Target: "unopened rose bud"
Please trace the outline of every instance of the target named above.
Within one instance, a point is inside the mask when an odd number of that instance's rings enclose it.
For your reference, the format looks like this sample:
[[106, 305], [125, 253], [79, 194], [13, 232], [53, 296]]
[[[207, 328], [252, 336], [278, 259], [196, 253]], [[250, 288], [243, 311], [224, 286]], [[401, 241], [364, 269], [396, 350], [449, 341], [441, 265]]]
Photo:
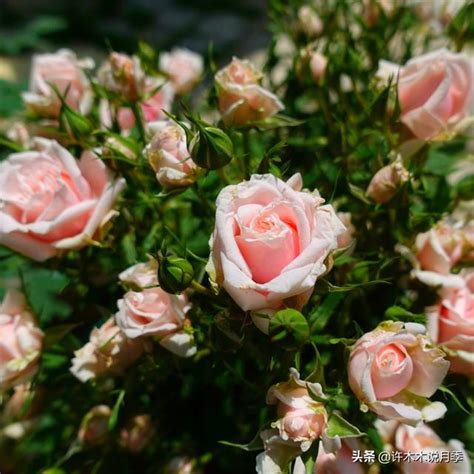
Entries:
[[85, 416], [82, 421], [78, 434], [78, 439], [81, 443], [91, 445], [98, 445], [104, 442], [108, 433], [108, 424], [112, 411], [107, 405], [99, 405], [92, 408]]
[[179, 293], [186, 289], [192, 283], [194, 272], [192, 265], [184, 258], [173, 256], [163, 257], [159, 260], [158, 277], [159, 284], [162, 289], [168, 293], [173, 294]]
[[198, 474], [198, 472], [194, 470], [194, 461], [192, 458], [185, 456], [176, 456], [169, 462], [165, 468], [165, 474]]
[[148, 444], [153, 434], [153, 427], [151, 419], [149, 415], [139, 415], [132, 418], [120, 432], [120, 443], [123, 448], [133, 453], [137, 453], [143, 450]]
[[310, 62], [310, 69], [312, 76], [317, 83], [322, 80], [325, 74], [326, 69], [328, 61], [326, 57], [318, 52], [314, 52], [311, 57]]
[[393, 3], [389, 0], [364, 0], [363, 5], [363, 18], [368, 26], [372, 27], [376, 25], [379, 19], [380, 14], [381, 10], [386, 16], [390, 15], [393, 10]]
[[322, 21], [315, 11], [308, 5], [303, 5], [298, 11], [298, 26], [301, 31], [310, 37], [314, 37], [318, 36], [322, 33], [323, 29], [323, 25]]
[[200, 127], [198, 131], [195, 135], [190, 144], [190, 153], [194, 162], [203, 168], [210, 169], [218, 169], [230, 162], [233, 156], [233, 143], [227, 134], [220, 129], [215, 127], [206, 126]]
[[366, 191], [367, 196], [377, 203], [385, 203], [391, 200], [401, 185], [409, 179], [409, 173], [404, 167], [400, 157], [396, 161], [380, 169], [373, 177]]

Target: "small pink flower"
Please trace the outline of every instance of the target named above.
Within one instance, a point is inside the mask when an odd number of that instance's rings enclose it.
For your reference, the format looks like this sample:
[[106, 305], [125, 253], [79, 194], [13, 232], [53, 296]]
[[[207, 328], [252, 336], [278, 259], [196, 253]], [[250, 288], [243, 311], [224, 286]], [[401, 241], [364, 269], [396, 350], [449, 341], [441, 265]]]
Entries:
[[385, 203], [391, 200], [401, 185], [409, 179], [409, 174], [402, 164], [401, 159], [397, 159], [392, 163], [380, 169], [373, 177], [367, 189], [367, 196], [377, 203]]
[[92, 408], [83, 418], [78, 434], [78, 439], [81, 443], [89, 445], [98, 445], [103, 443], [106, 439], [108, 435], [108, 423], [113, 411], [107, 405], [99, 405]]
[[146, 148], [145, 153], [152, 167], [156, 173], [157, 180], [164, 188], [173, 188], [187, 186], [193, 183], [197, 176], [197, 167], [191, 158], [187, 147], [187, 143], [185, 131], [178, 125], [169, 121], [158, 121], [149, 125], [149, 130], [154, 134], [152, 140]]
[[259, 85], [262, 75], [250, 62], [233, 58], [232, 62], [226, 67], [217, 72], [215, 79], [219, 101], [219, 107], [223, 121], [227, 124], [231, 124], [242, 125], [251, 122], [259, 121], [273, 116], [283, 109], [283, 105], [275, 95]]
[[61, 101], [57, 93], [65, 95], [65, 101], [69, 107], [84, 114], [88, 113], [92, 107], [93, 95], [89, 82], [82, 69], [94, 67], [92, 60], [78, 60], [75, 54], [71, 51], [63, 49], [55, 53], [49, 54], [41, 54], [33, 56], [32, 68], [31, 73], [29, 91], [21, 95], [28, 109], [38, 115], [57, 119], [60, 113]]
[[24, 296], [16, 290], [8, 290], [0, 306], [0, 391], [3, 391], [30, 379], [37, 369], [39, 358], [41, 354], [43, 339], [43, 333], [37, 326], [33, 316], [27, 307]]
[[320, 82], [324, 77], [328, 61], [326, 57], [320, 53], [316, 52], [311, 54], [310, 63], [310, 70], [313, 77], [316, 82]]
[[195, 354], [196, 348], [192, 335], [187, 333], [184, 329], [185, 316], [190, 308], [187, 297], [183, 294], [177, 296], [168, 294], [159, 287], [144, 290], [139, 292], [129, 291], [118, 302], [118, 311], [115, 317], [118, 324], [126, 336], [133, 339], [143, 336], [156, 336], [163, 347], [182, 357], [189, 357]]
[[148, 262], [135, 264], [119, 274], [119, 280], [138, 289], [143, 289], [152, 286], [158, 286], [158, 277], [157, 279], [158, 264], [157, 260], [150, 256]]
[[159, 63], [160, 70], [167, 74], [177, 94], [183, 94], [190, 91], [200, 80], [203, 73], [204, 66], [202, 57], [198, 54], [184, 48], [174, 48], [171, 52], [162, 54]]
[[445, 292], [445, 294], [436, 305], [427, 309], [428, 321], [427, 325], [430, 336], [436, 342], [442, 345], [443, 349], [447, 352], [448, 358], [451, 362], [450, 371], [462, 373], [474, 378], [474, 271], [467, 270], [461, 273], [465, 283], [462, 287]]
[[342, 442], [340, 449], [334, 453], [327, 453], [322, 444], [319, 446], [318, 453], [315, 464], [314, 474], [364, 474], [365, 470], [362, 462], [353, 461], [353, 453], [357, 451], [363, 451], [357, 438], [345, 438]]
[[133, 453], [138, 453], [146, 447], [152, 438], [154, 430], [150, 415], [137, 415], [130, 419], [125, 426], [120, 432], [120, 445], [125, 449]]
[[432, 346], [424, 334], [425, 328], [420, 324], [385, 321], [374, 330], [361, 337], [353, 347], [348, 365], [349, 385], [361, 403], [374, 412], [382, 419], [393, 419], [411, 423], [417, 423], [423, 420], [430, 421], [442, 417], [447, 408], [440, 402], [420, 402], [420, 397], [427, 399], [433, 395], [442, 382], [449, 368], [449, 362], [444, 359], [445, 354], [440, 350]]
[[298, 19], [298, 26], [300, 30], [310, 37], [317, 37], [322, 33], [323, 29], [323, 24], [321, 19], [316, 12], [310, 5], [304, 5], [299, 8], [297, 15]]
[[90, 151], [84, 151], [79, 162], [64, 148], [54, 141], [43, 139], [36, 139], [37, 150], [12, 154], [0, 164], [0, 243], [38, 261], [43, 261], [56, 255], [66, 249], [77, 249], [87, 244], [107, 217], [119, 192], [124, 188], [126, 182], [122, 179], [115, 180], [102, 161]]
[[[211, 243], [211, 257], [207, 268], [212, 280], [224, 287], [242, 309], [251, 311], [274, 310], [284, 306], [301, 307], [310, 296], [317, 278], [328, 270], [324, 262], [330, 253], [337, 248], [337, 237], [346, 230], [330, 205], [322, 205], [324, 201], [317, 193], [302, 191], [302, 179], [298, 173], [285, 182], [267, 173], [267, 175], [253, 175], [249, 181], [225, 187], [220, 193], [217, 199], [216, 224]], [[254, 321], [263, 331], [267, 331], [268, 320], [254, 315]]]
[[100, 328], [94, 328], [91, 333], [89, 342], [85, 344], [82, 348], [74, 352], [74, 357], [72, 361], [71, 373], [82, 382], [98, 377], [105, 374], [120, 375], [139, 358], [143, 351], [143, 345], [141, 341], [129, 339], [115, 323], [113, 318], [109, 318]]

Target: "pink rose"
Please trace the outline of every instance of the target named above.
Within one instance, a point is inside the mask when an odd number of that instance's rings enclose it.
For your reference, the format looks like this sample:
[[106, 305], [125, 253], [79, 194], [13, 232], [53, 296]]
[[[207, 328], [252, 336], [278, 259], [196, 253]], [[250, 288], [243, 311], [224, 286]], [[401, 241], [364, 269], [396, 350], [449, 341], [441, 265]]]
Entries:
[[304, 5], [299, 8], [297, 15], [298, 19], [298, 26], [301, 31], [310, 37], [314, 37], [318, 36], [322, 33], [323, 29], [323, 24], [321, 19], [313, 8], [309, 5]]
[[319, 83], [323, 78], [327, 67], [328, 60], [325, 56], [317, 52], [311, 53], [310, 64], [310, 70], [314, 80]]
[[24, 296], [16, 290], [8, 290], [0, 306], [0, 392], [6, 390], [31, 378], [37, 369], [38, 363], [42, 348], [43, 333], [37, 326], [33, 316], [27, 308]]
[[72, 51], [63, 49], [53, 54], [41, 54], [33, 56], [32, 67], [30, 79], [29, 91], [22, 94], [23, 100], [28, 109], [38, 115], [53, 118], [59, 117], [61, 106], [61, 101], [53, 87], [55, 87], [62, 96], [66, 94], [65, 101], [69, 107], [86, 115], [92, 107], [93, 95], [89, 82], [82, 69], [94, 67], [92, 60], [86, 60], [80, 61]]
[[119, 274], [119, 279], [120, 281], [136, 288], [137, 289], [143, 289], [152, 286], [158, 286], [158, 280], [157, 276], [158, 268], [158, 261], [152, 257], [149, 257], [149, 261], [145, 263], [139, 263], [130, 267]]
[[172, 352], [182, 357], [190, 357], [196, 353], [193, 336], [184, 330], [185, 315], [191, 309], [187, 297], [183, 294], [177, 296], [168, 294], [159, 287], [146, 289], [140, 292], [129, 291], [118, 302], [118, 311], [115, 317], [117, 323], [126, 336], [133, 339], [142, 336], [157, 336], [161, 345]]
[[409, 179], [409, 173], [404, 167], [400, 158], [397, 158], [394, 162], [380, 169], [373, 177], [367, 189], [366, 193], [368, 197], [377, 203], [385, 203], [391, 200], [401, 185]]
[[444, 359], [444, 352], [431, 346], [424, 334], [425, 328], [420, 324], [384, 321], [374, 330], [366, 334], [357, 341], [353, 347], [348, 365], [349, 385], [354, 393], [364, 406], [373, 411], [382, 419], [394, 419], [413, 424], [423, 420], [430, 421], [442, 417], [447, 408], [440, 402], [429, 402], [428, 398], [432, 396], [441, 384], [449, 368], [449, 362]]
[[125, 449], [133, 453], [138, 453], [146, 447], [152, 438], [154, 430], [150, 415], [137, 415], [128, 421], [125, 427], [120, 432], [120, 445]]
[[417, 137], [424, 140], [434, 139], [446, 132], [452, 131], [454, 127], [463, 119], [473, 113], [473, 97], [474, 67], [471, 59], [463, 53], [452, 53], [443, 49], [411, 59], [400, 71], [398, 85], [398, 94], [401, 111], [401, 120], [411, 131]]
[[[386, 450], [401, 453], [403, 460], [403, 455], [410, 453], [414, 455], [421, 453], [425, 458], [421, 461], [401, 461], [398, 466], [402, 474], [415, 474], [421, 472], [428, 474], [434, 474], [440, 472], [448, 474], [467, 474], [471, 472], [470, 467], [469, 458], [461, 442], [454, 439], [446, 443], [434, 432], [432, 428], [425, 424], [421, 424], [415, 427], [391, 421], [389, 422], [382, 422], [379, 420], [376, 425], [386, 446]], [[448, 462], [456, 456], [460, 460], [457, 462]], [[430, 457], [439, 459], [439, 461], [429, 462]]]
[[128, 101], [135, 101], [140, 97], [144, 89], [145, 83], [145, 75], [141, 67], [139, 58], [135, 56], [131, 57], [125, 54], [112, 52], [109, 57], [106, 63], [102, 66], [98, 72], [98, 81], [108, 90], [116, 93]]
[[319, 447], [315, 465], [314, 474], [362, 474], [365, 472], [364, 465], [360, 462], [354, 461], [352, 456], [354, 451], [363, 451], [357, 438], [345, 438], [342, 442], [341, 448], [335, 453], [326, 452], [322, 443]]
[[79, 162], [64, 148], [54, 141], [36, 138], [37, 150], [13, 154], [0, 164], [0, 243], [38, 261], [43, 261], [56, 255], [66, 249], [77, 249], [87, 244], [107, 217], [117, 195], [126, 186], [123, 179], [114, 180], [104, 163], [90, 151], [84, 151]]
[[105, 374], [120, 375], [139, 358], [143, 351], [143, 343], [139, 340], [134, 340], [127, 338], [120, 328], [115, 325], [113, 318], [109, 318], [101, 327], [92, 329], [89, 342], [85, 344], [82, 348], [74, 352], [74, 356], [70, 370], [72, 374], [82, 382], [98, 377]]
[[421, 281], [429, 285], [436, 286], [451, 287], [462, 286], [462, 280], [456, 275], [450, 274], [451, 270], [460, 260], [463, 254], [463, 250], [464, 240], [461, 233], [447, 221], [441, 221], [428, 231], [420, 234], [416, 238], [415, 244], [416, 250], [416, 257], [414, 275]]
[[169, 121], [158, 121], [149, 125], [149, 130], [154, 134], [152, 140], [146, 148], [145, 153], [152, 167], [156, 173], [157, 180], [164, 188], [171, 188], [187, 186], [193, 183], [197, 176], [197, 167], [191, 158], [187, 147], [187, 143], [185, 131], [180, 126], [173, 122]]
[[263, 75], [248, 61], [242, 61], [234, 57], [232, 62], [226, 67], [218, 71], [215, 77], [219, 101], [219, 107], [224, 123], [240, 125], [265, 119], [273, 116], [283, 109], [283, 105], [275, 95], [259, 85]]
[[[330, 205], [321, 205], [325, 201], [316, 193], [302, 191], [302, 178], [298, 173], [285, 182], [270, 174], [262, 175], [253, 175], [249, 181], [225, 187], [220, 193], [217, 199], [216, 224], [212, 239], [210, 260], [207, 268], [212, 280], [223, 286], [241, 308], [246, 311], [275, 310], [284, 306], [302, 307], [310, 296], [317, 279], [327, 271], [325, 260], [331, 252], [337, 248], [337, 237], [346, 230]], [[264, 332], [269, 321], [254, 315], [254, 321]]]
[[319, 397], [325, 398], [320, 384], [306, 382], [301, 380], [298, 373], [295, 369], [291, 369], [290, 374], [290, 381], [279, 383], [269, 389], [266, 400], [268, 404], [277, 404], [279, 420], [271, 425], [274, 428], [278, 428], [280, 436], [283, 440], [290, 440], [300, 443], [300, 448], [303, 452], [308, 450], [313, 442], [321, 437], [326, 428], [328, 416], [323, 403], [313, 400], [310, 395], [309, 390]]
[[177, 94], [183, 94], [190, 91], [200, 80], [204, 69], [203, 60], [200, 55], [184, 48], [174, 48], [171, 52], [161, 54], [159, 63], [159, 67], [161, 71], [168, 75], [171, 82]]
[[78, 439], [81, 443], [89, 445], [98, 445], [104, 443], [109, 433], [108, 426], [109, 420], [112, 414], [112, 410], [106, 405], [99, 405], [92, 408], [83, 418], [78, 434]]
[[436, 306], [427, 308], [427, 325], [429, 333], [434, 342], [441, 344], [451, 362], [450, 371], [462, 373], [474, 377], [474, 270], [462, 272], [460, 276], [464, 277], [465, 285], [446, 293]]
[[[144, 89], [144, 97], [140, 103], [141, 113], [143, 117], [144, 127], [151, 122], [166, 119], [166, 114], [162, 111], [171, 111], [174, 95], [173, 88], [170, 83], [165, 83], [160, 86], [155, 80], [146, 79]], [[106, 128], [112, 128], [115, 120], [123, 134], [128, 134], [135, 125], [136, 121], [135, 115], [132, 109], [124, 106], [116, 107], [103, 98], [99, 105], [99, 113], [102, 126]]]

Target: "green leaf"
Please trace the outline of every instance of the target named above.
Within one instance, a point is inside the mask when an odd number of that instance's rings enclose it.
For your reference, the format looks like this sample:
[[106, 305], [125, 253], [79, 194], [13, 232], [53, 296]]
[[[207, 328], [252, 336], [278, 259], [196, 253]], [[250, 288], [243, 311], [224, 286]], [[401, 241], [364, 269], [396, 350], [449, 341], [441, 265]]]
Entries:
[[350, 183], [348, 183], [350, 193], [355, 197], [366, 204], [372, 204], [372, 203], [368, 197], [367, 199], [367, 197], [364, 190], [357, 186]]
[[321, 304], [314, 309], [308, 316], [308, 320], [311, 325], [311, 332], [321, 332], [325, 328], [329, 321], [330, 317], [334, 314], [336, 309], [340, 303], [345, 297], [344, 293], [340, 292], [341, 293], [329, 293]]
[[449, 389], [446, 386], [442, 385], [439, 388], [440, 391], [450, 396], [459, 408], [467, 414], [471, 416], [472, 414], [469, 410], [465, 408], [456, 395]]
[[298, 120], [288, 116], [280, 114], [270, 117], [263, 120], [250, 123], [251, 124], [246, 124], [247, 126], [251, 125], [262, 129], [272, 129], [282, 127], [293, 127], [298, 126], [303, 124], [305, 122], [302, 120]]
[[45, 331], [44, 346], [46, 348], [50, 347], [59, 342], [70, 332], [80, 324], [62, 324], [49, 328]]
[[343, 418], [343, 417], [336, 412], [332, 412], [330, 416], [328, 421], [327, 428], [327, 435], [332, 438], [337, 437], [350, 437], [361, 436], [366, 433], [363, 433], [356, 427]]
[[395, 305], [388, 308], [385, 312], [385, 318], [391, 320], [395, 320], [412, 322], [416, 322], [422, 324], [426, 324], [426, 315], [422, 313], [418, 314], [413, 313], [400, 306]]
[[307, 340], [309, 336], [309, 327], [307, 322], [303, 315], [299, 311], [292, 309], [283, 309], [285, 310], [278, 311], [270, 320], [269, 334], [272, 341], [277, 342], [286, 349], [295, 349], [302, 346]]
[[120, 409], [124, 399], [125, 395], [125, 391], [123, 388], [119, 393], [118, 395], [114, 406], [110, 417], [108, 423], [108, 430], [112, 432], [115, 428], [117, 424]]
[[41, 268], [29, 268], [20, 270], [21, 276], [26, 297], [35, 314], [42, 325], [48, 324], [55, 317], [63, 319], [68, 317], [72, 310], [71, 306], [58, 298], [69, 282], [69, 278], [58, 271]]

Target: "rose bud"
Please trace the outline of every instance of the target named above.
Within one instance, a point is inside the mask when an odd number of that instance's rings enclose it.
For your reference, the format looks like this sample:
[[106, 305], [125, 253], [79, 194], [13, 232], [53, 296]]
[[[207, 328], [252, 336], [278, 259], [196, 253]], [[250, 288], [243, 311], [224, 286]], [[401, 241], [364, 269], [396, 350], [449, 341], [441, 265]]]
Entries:
[[299, 373], [294, 369], [290, 369], [290, 381], [279, 383], [269, 389], [266, 400], [268, 404], [277, 404], [279, 420], [271, 425], [274, 428], [278, 428], [280, 436], [283, 440], [290, 440], [300, 443], [300, 447], [303, 452], [308, 450], [313, 442], [321, 437], [326, 428], [328, 417], [324, 404], [314, 400], [310, 395], [309, 391], [321, 398], [325, 398], [320, 384], [302, 381], [299, 377]]
[[204, 67], [202, 57], [198, 54], [184, 48], [174, 48], [171, 52], [161, 54], [160, 58], [159, 67], [161, 71], [167, 74], [177, 94], [184, 94], [190, 91], [200, 80], [202, 76]]
[[462, 373], [474, 378], [474, 269], [462, 271], [460, 275], [464, 280], [464, 286], [445, 292], [445, 296], [434, 306], [427, 308], [427, 326], [431, 339], [441, 345], [451, 363], [450, 371]]
[[[375, 425], [385, 444], [385, 450], [394, 452], [401, 453], [400, 462], [396, 463], [402, 474], [415, 474], [421, 472], [429, 474], [434, 474], [440, 472], [448, 474], [469, 473], [470, 472], [469, 458], [464, 449], [463, 445], [460, 441], [453, 439], [446, 443], [434, 432], [432, 428], [425, 424], [420, 424], [415, 427], [391, 421], [385, 422], [378, 420]], [[414, 460], [404, 460], [406, 453], [414, 455], [421, 453], [425, 455], [422, 462]], [[459, 461], [454, 461], [454, 454]], [[431, 456], [434, 462], [428, 461]]]
[[[401, 110], [400, 121], [418, 138], [424, 140], [434, 140], [443, 139], [457, 131], [456, 126], [465, 118], [472, 114], [473, 89], [471, 85], [474, 80], [474, 70], [472, 59], [463, 53], [453, 53], [442, 49], [412, 59], [404, 66], [400, 68], [392, 66], [394, 72], [399, 68], [398, 81], [398, 98]], [[387, 70], [387, 63], [383, 67]]]
[[145, 149], [145, 155], [156, 173], [156, 177], [159, 183], [165, 188], [172, 188], [188, 186], [194, 182], [197, 177], [197, 169], [196, 165], [191, 158], [187, 146], [187, 140], [185, 131], [180, 126], [173, 122], [169, 121], [160, 121], [149, 124], [149, 130], [154, 134], [152, 139]]
[[16, 122], [6, 131], [6, 137], [10, 140], [20, 145], [24, 148], [29, 147], [32, 143], [32, 139], [29, 132], [27, 127], [24, 123], [20, 122]]
[[92, 408], [83, 418], [78, 434], [78, 439], [81, 443], [93, 446], [103, 444], [108, 436], [108, 425], [112, 412], [108, 406], [104, 405], [99, 405]]
[[219, 102], [219, 107], [223, 120], [225, 124], [243, 125], [251, 122], [260, 121], [273, 116], [283, 109], [283, 105], [275, 95], [259, 85], [263, 75], [248, 61], [243, 61], [233, 57], [232, 62], [226, 67], [217, 72], [215, 79]]
[[352, 223], [351, 217], [352, 219], [351, 213], [347, 212], [337, 212], [337, 216], [344, 225], [346, 229], [343, 233], [338, 236], [337, 241], [338, 248], [343, 249], [349, 247], [354, 241], [355, 226]]
[[199, 474], [203, 471], [199, 470], [200, 471], [194, 470], [195, 462], [193, 459], [186, 456], [176, 456], [166, 465], [165, 469], [164, 474]]
[[109, 57], [106, 63], [102, 66], [98, 72], [98, 79], [100, 84], [110, 91], [120, 95], [124, 99], [128, 101], [137, 101], [143, 92], [145, 83], [145, 75], [141, 67], [139, 58], [135, 56], [131, 57], [125, 54], [112, 52]]
[[7, 390], [12, 387], [28, 380], [33, 376], [37, 369], [38, 363], [42, 348], [43, 338], [43, 333], [37, 326], [34, 318], [27, 307], [25, 298], [21, 293], [15, 290], [8, 290], [0, 306], [0, 392]]
[[380, 169], [373, 177], [366, 191], [367, 196], [375, 202], [381, 204], [390, 201], [404, 182], [408, 181], [409, 177], [409, 173], [404, 167], [400, 158], [397, 158], [394, 162]]
[[311, 38], [319, 36], [323, 30], [323, 25], [322, 21], [315, 11], [310, 5], [304, 5], [299, 8], [297, 15], [298, 19], [298, 26], [301, 31]]
[[119, 274], [119, 279], [120, 281], [136, 288], [137, 289], [142, 289], [158, 285], [157, 273], [158, 269], [158, 264], [157, 260], [150, 256], [148, 262], [135, 264]]
[[328, 61], [326, 57], [318, 52], [311, 53], [310, 63], [309, 63], [312, 76], [316, 82], [320, 82], [324, 77]]
[[268, 332], [268, 318], [260, 318], [257, 313], [267, 310], [273, 312], [285, 306], [299, 309], [306, 303], [312, 292], [317, 279], [327, 271], [325, 262], [330, 253], [336, 249], [338, 236], [345, 231], [345, 227], [337, 217], [331, 205], [323, 205], [324, 200], [316, 192], [302, 191], [302, 179], [299, 173], [285, 182], [270, 174], [252, 176], [249, 181], [225, 187], [217, 197], [216, 224], [210, 243], [211, 249], [210, 259], [206, 268], [213, 282], [223, 287], [244, 311], [254, 311], [253, 318], [255, 324], [264, 332]]
[[393, 10], [393, 5], [391, 0], [363, 0], [363, 18], [367, 25], [371, 27], [375, 26], [379, 20], [380, 12], [383, 12], [385, 16], [390, 15]]
[[194, 162], [201, 167], [207, 169], [218, 169], [226, 165], [232, 160], [234, 151], [232, 141], [228, 135], [219, 128], [210, 126], [203, 123], [197, 126], [197, 130], [190, 142], [189, 147], [191, 156]]
[[130, 139], [126, 137], [108, 136], [102, 148], [101, 158], [112, 158], [117, 156], [127, 159], [131, 161], [136, 161], [138, 158], [138, 148], [136, 144]]
[[192, 335], [185, 331], [184, 327], [186, 314], [191, 307], [185, 294], [173, 295], [167, 293], [160, 288], [149, 288], [139, 292], [128, 291], [118, 302], [118, 311], [115, 316], [116, 322], [127, 337], [134, 339], [143, 336], [154, 336], [158, 338], [160, 344], [168, 350], [182, 357], [189, 357], [195, 354], [196, 348]]
[[382, 419], [387, 420], [393, 419], [414, 425], [422, 420], [429, 421], [441, 418], [446, 412], [446, 406], [440, 402], [431, 402], [427, 399], [432, 396], [441, 384], [449, 368], [449, 364], [441, 350], [432, 346], [424, 334], [425, 329], [421, 324], [384, 321], [374, 330], [361, 337], [352, 348], [348, 368], [350, 387], [361, 403], [361, 409], [370, 409]]
[[94, 67], [92, 60], [78, 60], [75, 54], [71, 51], [63, 49], [53, 54], [39, 54], [33, 56], [32, 67], [30, 79], [29, 91], [22, 94], [23, 101], [28, 109], [38, 115], [51, 118], [58, 118], [61, 110], [61, 100], [57, 93], [64, 97], [65, 103], [72, 109], [86, 115], [90, 111], [93, 101], [93, 95], [89, 82], [82, 69]]
[[143, 450], [148, 444], [152, 438], [154, 429], [152, 423], [150, 415], [138, 415], [129, 420], [127, 424], [120, 432], [120, 445], [125, 449], [133, 453], [137, 453]]
[[89, 243], [108, 215], [118, 194], [125, 186], [125, 179], [115, 179], [104, 163], [90, 151], [83, 152], [78, 162], [67, 150], [54, 141], [43, 139], [35, 139], [38, 150], [12, 154], [5, 160], [0, 163], [0, 243], [35, 260], [42, 261], [57, 255], [67, 249], [78, 249]]
[[167, 293], [176, 294], [181, 292], [188, 288], [192, 281], [194, 276], [194, 271], [192, 265], [184, 258], [173, 256], [159, 257], [158, 278], [159, 284]]
[[110, 318], [101, 327], [92, 329], [89, 342], [84, 345], [81, 349], [75, 351], [70, 370], [72, 374], [82, 382], [86, 382], [91, 379], [107, 374], [116, 375], [120, 375], [140, 357], [143, 351], [143, 343], [139, 340], [134, 340], [127, 338], [120, 328], [114, 324], [114, 319]]

